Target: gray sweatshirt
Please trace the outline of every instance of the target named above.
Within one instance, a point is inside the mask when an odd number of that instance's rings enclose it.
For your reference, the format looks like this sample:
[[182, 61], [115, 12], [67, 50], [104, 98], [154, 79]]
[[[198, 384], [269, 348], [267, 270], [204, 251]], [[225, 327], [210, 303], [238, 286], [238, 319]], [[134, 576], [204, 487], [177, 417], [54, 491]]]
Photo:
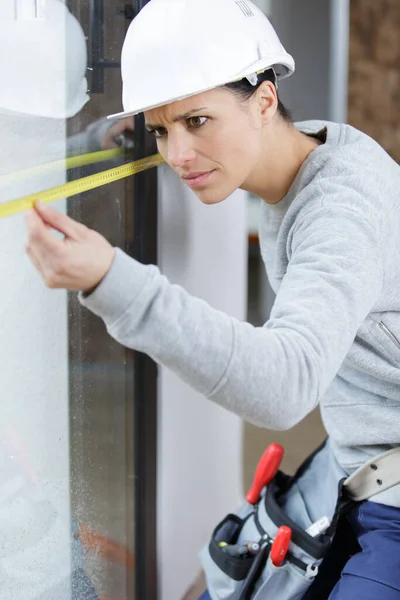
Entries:
[[[155, 266], [144, 266], [118, 250], [112, 267], [100, 286], [88, 297], [79, 296], [81, 303], [103, 319], [109, 333], [122, 344], [148, 354], [156, 361], [171, 369], [203, 395], [256, 425], [278, 430], [292, 428], [320, 403], [324, 423], [338, 462], [349, 473], [375, 455], [400, 444], [400, 259], [397, 254], [400, 235], [400, 168], [375, 141], [350, 126], [314, 121], [296, 124], [302, 132], [315, 133], [327, 127], [327, 140], [311, 153], [302, 166], [285, 198], [275, 206], [262, 203], [260, 230], [261, 251], [271, 285], [277, 296], [269, 319], [263, 327], [254, 327], [220, 312], [168, 281]], [[396, 488], [379, 501], [400, 506], [400, 491]]]

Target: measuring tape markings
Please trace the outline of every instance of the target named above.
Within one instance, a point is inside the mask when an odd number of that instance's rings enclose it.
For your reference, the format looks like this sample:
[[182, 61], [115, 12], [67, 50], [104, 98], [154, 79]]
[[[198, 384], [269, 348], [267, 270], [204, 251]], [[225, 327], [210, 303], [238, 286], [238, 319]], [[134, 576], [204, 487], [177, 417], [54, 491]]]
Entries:
[[134, 162], [107, 170], [97, 174], [89, 176], [55, 187], [11, 201], [0, 204], [0, 218], [4, 218], [31, 209], [36, 201], [48, 203], [64, 198], [70, 197], [133, 175], [140, 172], [157, 166], [165, 162], [160, 155], [156, 154]]

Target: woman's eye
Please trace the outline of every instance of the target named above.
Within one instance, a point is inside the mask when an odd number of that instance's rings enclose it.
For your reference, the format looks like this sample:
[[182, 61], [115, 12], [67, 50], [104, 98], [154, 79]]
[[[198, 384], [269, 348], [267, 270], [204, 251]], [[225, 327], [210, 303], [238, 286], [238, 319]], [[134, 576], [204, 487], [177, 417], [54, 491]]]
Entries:
[[205, 124], [208, 120], [208, 118], [207, 117], [197, 116], [193, 116], [195, 117], [190, 117], [188, 120], [189, 126], [193, 128], [199, 128]]
[[155, 137], [159, 139], [160, 138], [165, 136], [166, 134], [166, 129], [164, 128], [157, 128], [151, 131], [151, 132]]

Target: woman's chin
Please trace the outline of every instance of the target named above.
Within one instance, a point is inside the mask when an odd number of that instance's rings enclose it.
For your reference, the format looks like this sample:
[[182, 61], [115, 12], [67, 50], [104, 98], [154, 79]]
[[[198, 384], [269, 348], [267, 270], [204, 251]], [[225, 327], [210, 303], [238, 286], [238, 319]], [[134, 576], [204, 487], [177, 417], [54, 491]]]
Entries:
[[230, 190], [225, 192], [221, 190], [218, 190], [210, 188], [208, 189], [204, 188], [204, 189], [193, 190], [196, 195], [203, 204], [208, 205], [212, 205], [217, 204], [225, 200], [232, 194], [234, 190]]

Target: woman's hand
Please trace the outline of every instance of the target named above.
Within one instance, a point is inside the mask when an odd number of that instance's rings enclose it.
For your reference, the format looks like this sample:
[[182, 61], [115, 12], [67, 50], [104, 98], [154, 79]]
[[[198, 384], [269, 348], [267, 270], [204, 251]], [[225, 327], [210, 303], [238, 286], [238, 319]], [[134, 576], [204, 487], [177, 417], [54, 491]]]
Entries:
[[[90, 292], [94, 290], [108, 272], [114, 259], [115, 249], [98, 233], [75, 221], [60, 212], [42, 204], [37, 203], [34, 209], [28, 212], [26, 218], [28, 234], [27, 252], [32, 262], [38, 270], [49, 288], [64, 288], [68, 290]], [[61, 232], [65, 237], [61, 240], [51, 233], [51, 228]]]
[[119, 144], [117, 140], [120, 135], [124, 138], [129, 138], [132, 142], [134, 129], [134, 124], [133, 117], [129, 117], [117, 121], [110, 126], [106, 132], [102, 140], [101, 146], [103, 150], [114, 149], [125, 145], [123, 142]]

